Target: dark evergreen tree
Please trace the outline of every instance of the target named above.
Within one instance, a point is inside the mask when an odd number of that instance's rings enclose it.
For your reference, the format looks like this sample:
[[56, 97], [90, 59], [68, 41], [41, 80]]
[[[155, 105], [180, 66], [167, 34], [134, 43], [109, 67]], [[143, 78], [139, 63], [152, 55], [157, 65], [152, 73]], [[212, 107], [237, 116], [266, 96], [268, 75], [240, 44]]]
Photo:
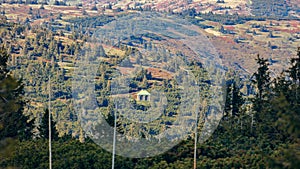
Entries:
[[7, 62], [9, 57], [9, 55], [4, 47], [1, 47], [0, 52], [0, 140], [6, 137], [17, 137], [22, 140], [31, 138], [31, 132], [33, 120], [28, 123], [29, 118], [23, 114], [23, 109], [26, 103], [22, 98], [23, 92], [23, 86], [21, 80], [17, 80], [12, 77], [7, 66]]
[[226, 118], [230, 115], [232, 108], [232, 93], [231, 95], [232, 91], [232, 86], [231, 84], [227, 84], [226, 87], [226, 97], [224, 111], [224, 117], [226, 117]]
[[294, 104], [299, 105], [300, 103], [300, 84], [300, 48], [299, 46], [297, 53], [297, 57], [290, 60], [291, 64], [291, 68], [286, 72], [288, 72], [292, 85], [291, 83], [292, 94], [291, 92], [293, 99], [290, 101], [293, 101]]
[[253, 105], [252, 109], [254, 112], [254, 114], [251, 120], [251, 131], [255, 131], [252, 134], [258, 137], [263, 137], [268, 141], [272, 140], [275, 135], [277, 135], [273, 133], [277, 133], [276, 129], [274, 125], [274, 124], [276, 120], [276, 114], [275, 112], [271, 110], [272, 106], [270, 102], [272, 98], [272, 93], [270, 85], [271, 85], [271, 81], [269, 69], [269, 64], [267, 59], [260, 58], [259, 54], [256, 60], [259, 67], [258, 67], [257, 71], [253, 75], [252, 83], [254, 84], [256, 90], [256, 94], [254, 98], [252, 100]]
[[[41, 122], [39, 127], [38, 128], [38, 129], [40, 133], [40, 137], [42, 138], [49, 139], [49, 111], [50, 110], [46, 109]], [[53, 120], [52, 115], [51, 118], [51, 136], [52, 140], [58, 140], [58, 133], [56, 129], [56, 124]]]
[[300, 146], [300, 140], [299, 142], [300, 132], [300, 107], [298, 98], [300, 86], [299, 82], [300, 55], [300, 48], [298, 48], [297, 58], [291, 58], [291, 67], [287, 71], [283, 72], [281, 76], [275, 79], [274, 86], [274, 97], [272, 100], [272, 111], [276, 112], [276, 119], [275, 125], [280, 133], [279, 138], [277, 135], [277, 141], [280, 140], [281, 141], [281, 145], [278, 151], [280, 155], [272, 156], [269, 162], [270, 168], [298, 168], [300, 159], [299, 154], [299, 149], [295, 148]]
[[244, 103], [244, 99], [243, 99], [241, 94], [240, 89], [236, 82], [235, 81], [232, 85], [232, 115], [235, 117], [239, 116], [241, 107]]
[[258, 65], [259, 65], [257, 72], [254, 73], [253, 76], [252, 82], [255, 86], [257, 90], [255, 99], [253, 100], [254, 102], [254, 110], [259, 113], [262, 110], [264, 103], [267, 99], [267, 95], [269, 94], [270, 88], [270, 80], [269, 64], [267, 59], [260, 58], [260, 56], [258, 55], [256, 60]]
[[282, 76], [276, 79], [275, 84], [275, 91], [276, 97], [273, 99], [275, 111], [277, 111], [278, 115], [281, 120], [278, 120], [279, 127], [286, 131], [288, 134], [292, 135], [296, 138], [300, 136], [300, 131], [299, 133], [300, 125], [300, 103], [299, 98], [300, 92], [300, 48], [298, 48], [297, 56], [296, 58], [292, 58], [290, 62], [291, 66], [286, 72], [288, 76]]
[[242, 106], [244, 104], [244, 100], [241, 93], [239, 83], [239, 77], [238, 75], [234, 73], [234, 78], [230, 79], [227, 83], [226, 88], [226, 97], [224, 110], [225, 114], [225, 116], [230, 115], [234, 117], [238, 117]]

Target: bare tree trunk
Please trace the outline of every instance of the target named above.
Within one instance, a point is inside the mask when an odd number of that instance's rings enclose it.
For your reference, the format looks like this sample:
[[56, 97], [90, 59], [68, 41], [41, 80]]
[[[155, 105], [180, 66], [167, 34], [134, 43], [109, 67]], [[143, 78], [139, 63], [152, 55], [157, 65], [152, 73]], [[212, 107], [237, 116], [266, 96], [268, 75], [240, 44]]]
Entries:
[[194, 140], [195, 138], [194, 147], [194, 169], [196, 169], [197, 163], [196, 164], [197, 158], [197, 135], [198, 121], [198, 109], [196, 109], [196, 115], [195, 130], [195, 136]]
[[253, 128], [254, 120], [254, 115], [255, 114], [251, 113], [251, 134], [253, 132]]
[[49, 86], [48, 90], [49, 94], [49, 99], [48, 103], [49, 105], [48, 104], [49, 114], [48, 119], [49, 135], [49, 169], [52, 169], [52, 154], [51, 139], [51, 80], [49, 75], [49, 80], [48, 84]]
[[115, 116], [114, 119], [114, 129], [113, 142], [113, 146], [112, 161], [112, 169], [114, 169], [115, 157], [115, 152], [116, 138], [116, 128], [117, 114], [116, 115], [118, 107], [116, 103], [116, 109], [114, 115]]

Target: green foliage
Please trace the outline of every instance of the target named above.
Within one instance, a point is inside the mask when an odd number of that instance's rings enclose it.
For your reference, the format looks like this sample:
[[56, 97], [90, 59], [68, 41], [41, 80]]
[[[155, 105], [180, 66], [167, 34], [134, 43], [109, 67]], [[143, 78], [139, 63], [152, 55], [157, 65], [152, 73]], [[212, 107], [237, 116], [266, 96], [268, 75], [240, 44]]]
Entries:
[[[40, 137], [45, 139], [48, 140], [49, 138], [49, 111], [50, 110], [46, 109], [41, 122], [38, 128], [38, 129], [40, 133]], [[51, 114], [50, 118], [51, 116], [51, 139], [54, 140], [58, 140], [58, 133], [56, 129], [56, 124], [53, 120], [53, 116]]]
[[278, 19], [283, 17], [287, 17], [289, 12], [290, 8], [286, 1], [284, 0], [270, 0], [266, 2], [267, 1], [257, 0], [253, 0], [251, 4], [251, 9], [253, 14], [257, 16], [270, 16], [277, 17]]
[[242, 93], [241, 95], [240, 89], [236, 81], [233, 80], [233, 82], [229, 82], [229, 84], [227, 84], [225, 108], [225, 116], [228, 116], [229, 114], [235, 117], [238, 117], [242, 107], [244, 103], [244, 99], [242, 97]]
[[66, 21], [71, 23], [74, 24], [74, 28], [79, 28], [80, 26], [80, 25], [84, 27], [96, 28], [98, 26], [103, 26], [103, 25], [108, 23], [114, 20], [114, 18], [109, 16], [103, 15], [101, 16], [87, 17], [81, 18], [77, 18], [66, 20]]
[[299, 130], [300, 128], [299, 122], [300, 118], [299, 113], [300, 115], [300, 109], [299, 107], [300, 103], [298, 98], [299, 96], [300, 84], [299, 86], [300, 72], [300, 47], [298, 50], [297, 58], [292, 58], [290, 62], [291, 66], [288, 70], [275, 80], [275, 84], [274, 97], [272, 100], [274, 106], [274, 110], [276, 111], [279, 118], [277, 122], [278, 127], [279, 127], [287, 134], [291, 136], [295, 139], [295, 138], [299, 138], [300, 134]]
[[[89, 169], [96, 168], [109, 168], [111, 163], [110, 162], [111, 157], [109, 153], [106, 152], [98, 146], [93, 143], [87, 142], [83, 144], [76, 140], [72, 139], [71, 140], [63, 141], [61, 140], [52, 142], [53, 153], [53, 168], [64, 168], [68, 169], [77, 168], [85, 168]], [[35, 168], [39, 169], [48, 168], [49, 165], [48, 160], [48, 141], [46, 140], [38, 139], [40, 140], [32, 141], [18, 142], [15, 150], [11, 159], [0, 163], [0, 167], [6, 167], [10, 166], [26, 168]]]
[[257, 72], [254, 73], [253, 76], [252, 82], [255, 86], [257, 89], [257, 93], [255, 99], [253, 100], [254, 104], [254, 111], [258, 112], [259, 113], [261, 112], [265, 102], [269, 99], [267, 99], [269, 92], [270, 94], [270, 76], [269, 67], [268, 69], [269, 64], [267, 59], [260, 58], [260, 56], [258, 55], [256, 60], [259, 67], [258, 68]]
[[[56, 33], [42, 27], [14, 28], [15, 33], [7, 33], [14, 36], [22, 33], [25, 29], [29, 29], [35, 36], [26, 38], [19, 58], [21, 62], [18, 68], [10, 72], [7, 65], [8, 56], [7, 49], [1, 49], [0, 68], [0, 168], [16, 167], [27, 168], [48, 168], [48, 110], [44, 115], [39, 126], [40, 134], [43, 139], [29, 140], [31, 128], [27, 122], [28, 118], [23, 116], [24, 98], [32, 98], [28, 113], [33, 117], [37, 117], [47, 105], [43, 103], [47, 101], [47, 75], [52, 75], [51, 81], [53, 96], [52, 107], [53, 119], [60, 119], [59, 124], [55, 124], [51, 118], [53, 138], [53, 168], [111, 168], [111, 154], [92, 142], [87, 137], [83, 144], [74, 139], [70, 135], [59, 138], [55, 127], [61, 134], [70, 133], [81, 140], [84, 135], [79, 123], [78, 118], [71, 106], [71, 84], [70, 77], [74, 62], [82, 47], [82, 41], [86, 38], [84, 26], [94, 28], [112, 21], [114, 17], [102, 16], [101, 17], [77, 18], [67, 20], [70, 24], [63, 31], [70, 33], [68, 42], [57, 40]], [[268, 60], [257, 57], [258, 69], [253, 76], [252, 86], [257, 90], [251, 104], [241, 94], [237, 77], [231, 81], [227, 86], [227, 96], [225, 108], [225, 115], [214, 134], [206, 142], [197, 144], [197, 168], [297, 168], [299, 164], [300, 111], [299, 107], [300, 85], [300, 48], [297, 58], [291, 59], [291, 67], [280, 76], [272, 80], [269, 74]], [[130, 92], [135, 92], [143, 88], [158, 89], [165, 92], [168, 102], [161, 121], [157, 120], [154, 126], [135, 124], [118, 116], [117, 127], [119, 132], [127, 135], [132, 128], [133, 137], [143, 131], [143, 137], [147, 137], [150, 131], [157, 133], [173, 122], [179, 110], [178, 106], [181, 102], [180, 89], [175, 80], [154, 78], [146, 69], [141, 69], [130, 83]], [[131, 168], [135, 169], [154, 168], [192, 168], [193, 150], [194, 141], [191, 136], [187, 140], [183, 141], [169, 151], [155, 157], [140, 159], [129, 159], [116, 156], [116, 168]], [[118, 56], [111, 56], [105, 53], [103, 46], [96, 44], [95, 57], [92, 61], [100, 57], [104, 60], [99, 66], [95, 86], [99, 106], [109, 124], [113, 125], [114, 120], [113, 103], [109, 97], [111, 78], [118, 73], [114, 65], [123, 61], [124, 66], [131, 67], [135, 66], [130, 59]], [[267, 17], [259, 16], [220, 15], [211, 13], [198, 14], [191, 8], [184, 15], [188, 15], [192, 21], [201, 25], [201, 21], [192, 17], [199, 16], [207, 20], [217, 21], [226, 24], [232, 24], [243, 23], [249, 20], [265, 20]], [[212, 77], [208, 77], [207, 71], [202, 67], [201, 63], [193, 62], [189, 67], [195, 76], [201, 92], [201, 98], [209, 98]], [[144, 34], [146, 35], [130, 38], [148, 49], [156, 49], [155, 43], [144, 41], [143, 37], [149, 38], [153, 40], [164, 40], [155, 34]], [[138, 64], [144, 63], [144, 59], [135, 48], [128, 47], [119, 43], [117, 47], [124, 51], [126, 56], [137, 55], [136, 59], [132, 59]], [[166, 53], [161, 52], [154, 60], [163, 64], [168, 61]], [[132, 100], [133, 105], [139, 110], [146, 110], [148, 105]], [[13, 79], [12, 72], [23, 77], [22, 82]], [[12, 45], [7, 45], [10, 53], [16, 52]], [[230, 33], [230, 32], [221, 27], [222, 33]], [[173, 72], [175, 66], [165, 68]], [[20, 139], [23, 141], [9, 137], [27, 138], [28, 140]], [[22, 84], [23, 82], [26, 94], [22, 96], [23, 91]], [[179, 78], [185, 78], [186, 74], [182, 73]], [[116, 44], [108, 39], [107, 44]], [[268, 31], [265, 27], [261, 27], [261, 31]], [[249, 110], [243, 107], [251, 105]], [[87, 114], [93, 111], [88, 109]], [[182, 53], [182, 59], [186, 58]]]
[[[261, 86], [258, 91], [262, 90], [261, 95], [261, 99], [270, 101], [264, 103], [260, 113], [266, 114], [257, 117], [263, 121], [256, 121], [258, 126], [254, 135], [250, 130], [251, 118], [241, 108], [242, 98], [238, 88], [238, 80], [235, 80], [227, 86], [230, 90], [228, 95], [230, 99], [228, 111], [234, 112], [233, 116], [229, 116], [230, 120], [224, 118], [215, 132], [206, 142], [197, 144], [197, 168], [297, 168], [299, 165], [299, 106], [295, 97], [299, 88], [298, 81], [294, 81], [293, 78], [283, 78], [284, 76], [277, 77], [274, 82], [270, 82], [267, 75], [268, 65], [264, 59], [259, 59], [259, 67], [254, 76], [259, 77], [254, 82], [254, 86]], [[85, 144], [70, 138], [64, 137], [53, 141], [53, 168], [111, 168], [111, 154], [105, 151], [100, 147], [93, 143], [88, 138]], [[141, 159], [129, 159], [116, 156], [116, 168], [131, 168], [135, 169], [152, 168], [180, 168], [184, 169], [193, 167], [193, 139], [189, 138], [163, 154], [154, 157]], [[13, 143], [18, 145], [10, 149], [11, 152], [0, 162], [0, 167], [5, 167], [12, 166], [26, 168], [46, 168], [48, 165], [48, 142], [42, 139]], [[170, 92], [170, 99], [175, 98], [176, 92], [174, 88], [176, 84], [174, 82], [167, 84], [165, 90]], [[299, 61], [291, 62], [291, 69], [298, 71], [295, 67]], [[108, 118], [111, 124], [113, 121], [112, 116]], [[234, 106], [238, 108], [238, 113], [234, 110]], [[6, 142], [1, 142], [0, 146], [6, 144]], [[286, 71], [288, 77], [291, 71]], [[256, 99], [260, 99], [258, 92]], [[258, 102], [253, 102], [253, 104], [261, 104]], [[268, 113], [275, 117], [269, 117]], [[265, 85], [267, 81], [270, 85]], [[262, 81], [258, 83], [258, 79]]]
[[23, 110], [25, 103], [22, 97], [23, 91], [23, 86], [21, 80], [17, 81], [10, 74], [7, 65], [7, 61], [9, 56], [4, 48], [5, 47], [1, 47], [0, 52], [0, 140], [7, 137], [18, 137], [21, 139], [27, 139], [31, 137], [32, 122], [27, 123], [28, 119], [29, 118], [23, 115]]
[[242, 24], [248, 21], [253, 20], [262, 21], [266, 20], [266, 18], [261, 16], [247, 16], [235, 14], [231, 15], [225, 14], [214, 14], [211, 12], [207, 13], [200, 13], [197, 15], [205, 20], [208, 20], [218, 22], [223, 24], [224, 25], [229, 25]]

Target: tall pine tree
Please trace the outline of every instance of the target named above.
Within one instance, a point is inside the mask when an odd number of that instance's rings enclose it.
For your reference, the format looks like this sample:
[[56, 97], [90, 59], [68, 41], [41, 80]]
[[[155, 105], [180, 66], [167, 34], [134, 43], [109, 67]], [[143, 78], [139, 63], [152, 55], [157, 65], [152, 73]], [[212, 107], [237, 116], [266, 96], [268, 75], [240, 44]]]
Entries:
[[300, 107], [299, 102], [300, 78], [300, 48], [298, 48], [297, 57], [290, 60], [291, 67], [287, 71], [283, 72], [281, 76], [275, 79], [274, 86], [274, 96], [272, 100], [272, 111], [276, 112], [276, 120], [275, 124], [274, 124], [280, 133], [280, 137], [277, 137], [277, 140], [281, 139], [281, 146], [271, 158], [269, 162], [270, 168], [299, 168], [300, 162], [300, 149], [299, 151], [300, 143]]
[[17, 80], [12, 77], [8, 68], [7, 62], [9, 58], [9, 55], [4, 47], [1, 47], [0, 52], [0, 140], [9, 137], [17, 138], [22, 139], [27, 139], [31, 138], [31, 132], [33, 125], [33, 120], [30, 122], [28, 122], [28, 117], [23, 114], [23, 110], [26, 103], [22, 97], [23, 93], [23, 86], [21, 80]]
[[[46, 109], [44, 114], [42, 120], [38, 129], [40, 133], [40, 137], [42, 138], [49, 139], [49, 111], [50, 110]], [[52, 115], [51, 117], [51, 136], [52, 140], [58, 140], [58, 133], [55, 126], [56, 126], [56, 124], [53, 120]]]
[[271, 81], [269, 69], [269, 64], [267, 59], [264, 59], [262, 58], [258, 55], [256, 60], [259, 67], [258, 66], [257, 72], [254, 73], [253, 76], [252, 82], [257, 90], [256, 95], [256, 96], [253, 100], [253, 108], [256, 113], [256, 119], [257, 121], [261, 121], [262, 119], [261, 115], [263, 114], [263, 108], [266, 108], [268, 97], [270, 93], [270, 81]]

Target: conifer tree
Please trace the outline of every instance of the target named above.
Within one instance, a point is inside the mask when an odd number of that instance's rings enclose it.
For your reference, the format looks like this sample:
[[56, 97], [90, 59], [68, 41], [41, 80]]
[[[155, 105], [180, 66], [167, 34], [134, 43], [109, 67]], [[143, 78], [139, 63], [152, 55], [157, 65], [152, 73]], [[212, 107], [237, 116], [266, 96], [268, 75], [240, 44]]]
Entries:
[[272, 100], [273, 109], [277, 112], [277, 116], [279, 116], [277, 121], [277, 125], [285, 132], [286, 132], [290, 135], [294, 136], [296, 138], [300, 136], [300, 131], [299, 133], [300, 125], [300, 103], [299, 99], [300, 81], [300, 48], [298, 48], [297, 58], [292, 58], [290, 62], [291, 66], [286, 72], [287, 76], [282, 75], [282, 76], [276, 79], [275, 84], [275, 96]]
[[0, 50], [0, 139], [7, 137], [17, 137], [22, 140], [31, 138], [31, 132], [33, 125], [33, 120], [28, 123], [28, 117], [23, 114], [23, 110], [26, 103], [25, 102], [22, 97], [23, 93], [23, 86], [21, 80], [17, 80], [12, 77], [8, 68], [7, 63], [9, 55], [3, 46]]
[[234, 82], [232, 85], [232, 115], [236, 117], [237, 115], [238, 117], [240, 113], [240, 109], [241, 107], [244, 103], [244, 99], [242, 97], [239, 86], [238, 87], [237, 82]]
[[251, 133], [255, 135], [257, 136], [262, 134], [265, 137], [271, 137], [271, 136], [275, 129], [274, 128], [273, 122], [275, 121], [275, 112], [271, 111], [271, 106], [270, 102], [271, 96], [271, 89], [270, 87], [271, 81], [269, 69], [269, 64], [267, 59], [263, 59], [258, 55], [256, 60], [258, 65], [258, 67], [257, 72], [254, 73], [252, 77], [252, 84], [253, 82], [255, 89], [256, 87], [256, 94], [252, 101], [253, 104], [252, 109], [254, 113], [251, 119], [251, 131], [256, 131]]
[[229, 84], [226, 84], [226, 94], [225, 103], [224, 112], [223, 116], [227, 118], [230, 114], [232, 109], [232, 87], [231, 82], [226, 82]]
[[295, 148], [300, 146], [299, 138], [300, 136], [300, 111], [299, 100], [296, 99], [300, 88], [299, 82], [300, 52], [300, 48], [298, 48], [298, 53], [296, 58], [291, 58], [291, 67], [286, 71], [282, 73], [279, 77], [275, 79], [274, 84], [274, 97], [271, 102], [272, 106], [272, 111], [276, 112], [276, 118], [275, 125], [280, 133], [279, 138], [277, 135], [277, 140], [281, 139], [283, 145], [278, 151], [281, 156], [275, 156], [270, 159], [269, 164], [269, 168], [298, 168], [299, 164], [299, 149]]
[[257, 72], [254, 73], [253, 76], [252, 82], [255, 86], [257, 90], [256, 96], [254, 100], [254, 110], [259, 113], [262, 109], [270, 88], [270, 79], [269, 64], [267, 59], [260, 58], [260, 56], [258, 55], [256, 60], [258, 65], [259, 65]]
[[300, 84], [300, 48], [299, 46], [297, 53], [297, 57], [290, 60], [291, 64], [291, 68], [287, 71], [291, 80], [292, 85], [291, 86], [293, 92], [290, 94], [294, 94], [291, 97], [295, 98], [290, 101], [294, 101], [295, 104], [299, 105], [300, 103]]
[[[44, 114], [40, 125], [38, 129], [39, 129], [41, 139], [42, 138], [48, 139], [49, 137], [49, 111], [50, 110], [46, 109]], [[51, 138], [54, 140], [58, 140], [58, 133], [55, 126], [56, 126], [56, 124], [53, 120], [52, 115], [51, 117], [51, 134], [52, 134]]]

